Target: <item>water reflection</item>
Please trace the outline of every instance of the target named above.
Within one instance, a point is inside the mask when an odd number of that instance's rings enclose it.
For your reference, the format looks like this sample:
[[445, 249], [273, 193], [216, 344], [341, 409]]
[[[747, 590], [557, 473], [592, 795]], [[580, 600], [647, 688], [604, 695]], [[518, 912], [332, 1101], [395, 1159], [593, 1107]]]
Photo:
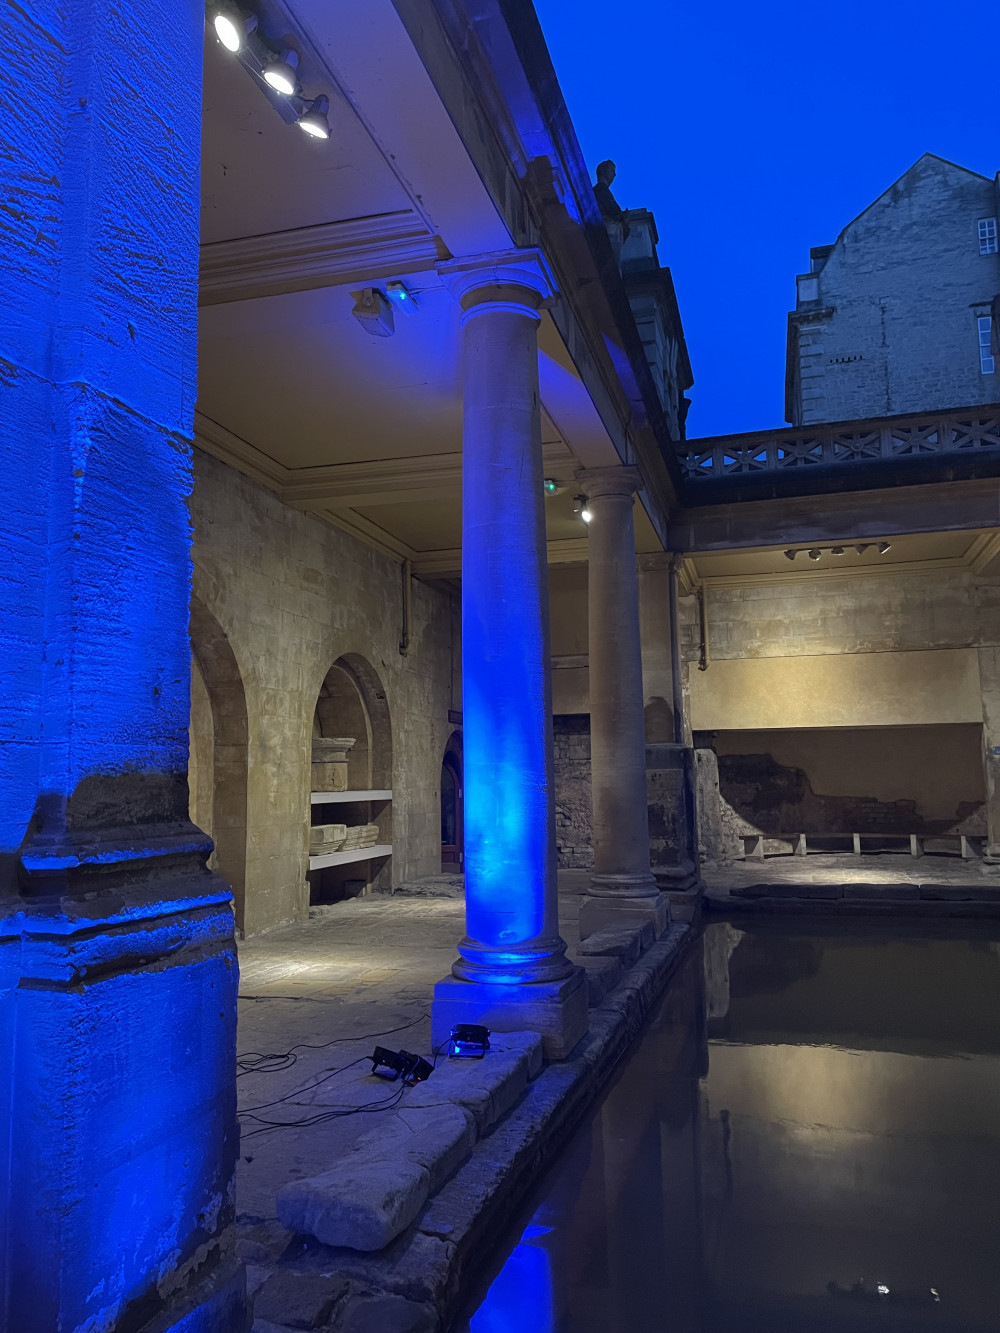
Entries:
[[994, 1333], [1000, 1328], [1000, 1282], [996, 1257], [1000, 1221], [1000, 951], [990, 935], [894, 934], [876, 927], [854, 936], [842, 927], [772, 923], [745, 928], [721, 921], [708, 927], [637, 1050], [542, 1183], [497, 1258], [491, 1283], [471, 1301], [458, 1333], [846, 1333], [888, 1330]]

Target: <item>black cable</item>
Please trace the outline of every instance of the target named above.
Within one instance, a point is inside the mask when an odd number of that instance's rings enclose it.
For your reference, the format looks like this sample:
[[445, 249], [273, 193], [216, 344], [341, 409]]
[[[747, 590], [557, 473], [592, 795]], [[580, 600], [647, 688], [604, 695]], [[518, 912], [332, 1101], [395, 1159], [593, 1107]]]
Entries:
[[332, 1110], [296, 1121], [284, 1122], [273, 1122], [261, 1121], [259, 1117], [251, 1115], [250, 1119], [260, 1122], [260, 1127], [241, 1134], [241, 1142], [254, 1136], [277, 1128], [310, 1127], [332, 1120], [356, 1114], [393, 1108], [402, 1098], [407, 1086], [403, 1084], [391, 1097], [374, 1102], [367, 1103], [357, 1107]]
[[425, 1012], [408, 1023], [383, 1032], [337, 1038], [323, 1044], [298, 1043], [285, 1052], [264, 1054], [253, 1052], [249, 1052], [237, 1057], [238, 1078], [247, 1073], [256, 1072], [281, 1072], [292, 1067], [296, 1062], [298, 1057], [294, 1055], [295, 1051], [303, 1049], [321, 1050], [342, 1042], [359, 1041], [367, 1041], [406, 1030], [431, 1016]]
[[270, 1102], [238, 1111], [239, 1116], [248, 1115], [253, 1112], [278, 1105], [290, 1099], [312, 1090], [339, 1074], [344, 1072], [371, 1058], [370, 1056], [362, 1056], [349, 1063], [328, 1072], [321, 1078], [304, 1087], [293, 1089], [284, 1095]]

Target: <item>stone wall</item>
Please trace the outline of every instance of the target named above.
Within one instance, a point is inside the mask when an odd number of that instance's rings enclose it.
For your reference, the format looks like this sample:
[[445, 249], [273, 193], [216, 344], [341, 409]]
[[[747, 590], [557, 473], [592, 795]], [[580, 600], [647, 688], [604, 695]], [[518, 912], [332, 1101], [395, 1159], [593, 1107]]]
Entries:
[[994, 182], [928, 154], [844, 230], [814, 277], [799, 278], [798, 335], [796, 424], [837, 421], [992, 403], [1000, 399], [1000, 374], [980, 373], [976, 316], [986, 315], [1000, 287], [1000, 254], [980, 255], [976, 222], [998, 212]]
[[560, 869], [589, 869], [593, 867], [590, 720], [587, 714], [560, 714], [553, 717], [557, 863]]
[[195, 490], [191, 500], [195, 597], [229, 641], [246, 699], [246, 880], [242, 927], [249, 934], [302, 918], [308, 912], [307, 867], [311, 739], [317, 699], [331, 665], [345, 657], [366, 662], [384, 691], [391, 728], [393, 883], [440, 871], [440, 778], [442, 758], [451, 731], [452, 599], [422, 582], [413, 582], [410, 652], [399, 654], [402, 595], [400, 565], [338, 529], [283, 505], [273, 493], [206, 454], [195, 452]]

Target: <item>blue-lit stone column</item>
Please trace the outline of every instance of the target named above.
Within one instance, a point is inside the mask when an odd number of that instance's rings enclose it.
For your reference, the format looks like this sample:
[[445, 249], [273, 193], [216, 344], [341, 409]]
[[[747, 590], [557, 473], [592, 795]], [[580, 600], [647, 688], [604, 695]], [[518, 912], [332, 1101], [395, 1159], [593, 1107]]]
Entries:
[[0, 537], [0, 1009], [0, 1187], [4, 1221], [0, 1268], [0, 1327], [13, 1333], [183, 1329], [185, 1333], [241, 1333], [247, 1326], [245, 1283], [231, 1253], [232, 1179], [238, 1143], [234, 1096], [236, 962], [229, 890], [205, 865], [211, 844], [187, 819], [190, 438], [195, 391], [201, 57], [204, 12], [200, 1], [35, 0], [6, 8], [2, 105], [4, 310], [0, 325], [0, 435], [4, 450], [5, 519]]
[[588, 528], [588, 641], [594, 865], [588, 896], [581, 905], [580, 932], [583, 939], [608, 924], [632, 920], [651, 921], [658, 936], [669, 922], [669, 901], [660, 893], [651, 869], [647, 789], [644, 700], [636, 554], [633, 515], [634, 493], [641, 479], [637, 468], [619, 466], [577, 472], [577, 482], [587, 495], [592, 518]]
[[525, 1029], [541, 1031], [549, 1058], [562, 1058], [587, 1031], [586, 989], [581, 971], [568, 961], [559, 931], [555, 871], [554, 811], [546, 549], [536, 335], [541, 303], [554, 293], [543, 257], [536, 251], [514, 251], [470, 261], [453, 261], [439, 270], [460, 304], [463, 335], [463, 688], [466, 927], [452, 975], [435, 986], [433, 1025], [435, 1046], [444, 1041], [455, 1022], [480, 1022], [497, 1031]]

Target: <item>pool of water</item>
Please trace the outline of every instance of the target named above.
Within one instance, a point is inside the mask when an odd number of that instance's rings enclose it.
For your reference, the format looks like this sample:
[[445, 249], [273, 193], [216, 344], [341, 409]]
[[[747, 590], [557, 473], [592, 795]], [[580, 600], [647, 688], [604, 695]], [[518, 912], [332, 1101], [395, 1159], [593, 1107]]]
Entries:
[[797, 922], [717, 921], [707, 926], [629, 1060], [539, 1184], [492, 1260], [454, 1333], [870, 1333], [874, 1330], [996, 1333], [1000, 1328], [1000, 946], [997, 934], [820, 925]]

